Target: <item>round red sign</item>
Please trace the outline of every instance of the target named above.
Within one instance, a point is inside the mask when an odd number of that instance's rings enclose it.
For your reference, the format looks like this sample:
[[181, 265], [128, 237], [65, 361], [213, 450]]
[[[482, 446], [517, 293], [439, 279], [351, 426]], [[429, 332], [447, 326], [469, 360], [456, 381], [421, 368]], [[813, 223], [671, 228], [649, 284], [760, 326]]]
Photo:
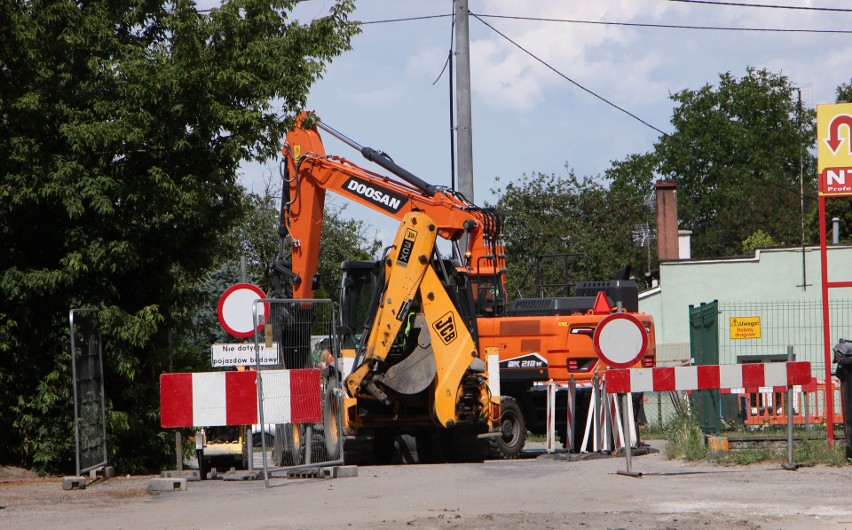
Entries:
[[[246, 283], [239, 283], [228, 288], [219, 299], [217, 310], [219, 320], [224, 329], [234, 337], [245, 338], [253, 336], [255, 329], [252, 309], [255, 301], [266, 298], [265, 293], [257, 286]], [[258, 307], [258, 331], [265, 323], [265, 316], [269, 312], [268, 304], [264, 303]]]

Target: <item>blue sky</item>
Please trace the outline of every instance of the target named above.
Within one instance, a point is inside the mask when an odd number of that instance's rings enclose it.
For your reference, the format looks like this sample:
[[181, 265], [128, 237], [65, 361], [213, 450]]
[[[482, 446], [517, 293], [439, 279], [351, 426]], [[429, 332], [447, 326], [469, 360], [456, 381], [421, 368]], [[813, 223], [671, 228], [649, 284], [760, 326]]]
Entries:
[[[495, 201], [494, 187], [533, 172], [567, 175], [566, 164], [582, 177], [603, 174], [612, 161], [651, 150], [660, 133], [604, 103], [563, 78], [568, 77], [667, 133], [672, 112], [671, 94], [716, 83], [720, 73], [729, 72], [740, 78], [749, 65], [785, 74], [802, 90], [805, 106], [834, 102], [835, 87], [852, 79], [852, 53], [849, 34], [695, 30], [530, 21], [483, 17], [484, 21], [550, 65], [557, 73], [533, 59], [479, 20], [470, 19], [473, 132], [473, 162], [476, 202]], [[308, 106], [325, 121], [361, 144], [388, 152], [396, 162], [432, 184], [450, 184], [449, 85], [446, 71], [436, 84], [450, 48], [452, 19], [445, 17], [425, 20], [364, 25], [351, 50], [335, 60], [310, 93]], [[468, 0], [473, 14], [670, 25], [837, 30], [852, 28], [852, 13], [708, 5], [664, 0]], [[354, 19], [371, 21], [446, 14], [453, 12], [452, 0], [359, 0]], [[348, 205], [346, 215], [365, 219], [387, 244], [395, 231], [395, 224], [369, 211]], [[268, 173], [277, 174], [277, 160], [265, 165], [246, 165], [241, 180], [250, 189], [260, 190]], [[324, 135], [328, 153], [347, 157], [366, 168], [382, 172], [346, 145]], [[852, 8], [848, 2], [837, 0], [749, 0], [774, 5]], [[324, 15], [331, 0], [304, 2], [295, 13], [303, 19]]]

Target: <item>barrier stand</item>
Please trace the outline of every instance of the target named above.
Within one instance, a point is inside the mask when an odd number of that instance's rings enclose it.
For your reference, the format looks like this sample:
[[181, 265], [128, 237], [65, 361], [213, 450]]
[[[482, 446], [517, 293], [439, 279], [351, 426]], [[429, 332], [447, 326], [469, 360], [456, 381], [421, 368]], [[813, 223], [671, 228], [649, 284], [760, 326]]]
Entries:
[[[623, 410], [625, 429], [625, 454], [627, 462], [627, 472], [618, 474], [633, 476], [631, 468], [630, 431], [628, 424], [628, 411], [626, 395], [635, 392], [645, 392], [714, 390], [738, 388], [786, 386], [791, 395], [794, 386], [808, 384], [811, 379], [811, 366], [809, 361], [790, 361], [783, 363], [724, 365], [703, 365], [699, 366], [628, 369], [611, 369], [607, 371], [608, 393], [625, 394]], [[792, 399], [788, 397], [788, 454], [790, 465], [781, 467], [787, 469], [796, 469], [792, 462], [792, 417]]]
[[614, 448], [612, 442], [614, 430], [612, 428], [613, 418], [610, 397], [606, 392], [605, 387], [606, 383], [605, 378], [601, 383], [601, 400], [602, 404], [601, 411], [602, 420], [601, 437], [601, 451], [608, 454], [612, 452]]
[[599, 416], [601, 405], [601, 397], [599, 384], [600, 380], [598, 374], [596, 373], [593, 378], [593, 386], [592, 395], [594, 415], [592, 419], [593, 425], [593, 451], [597, 453], [601, 452], [600, 427], [600, 416]]
[[592, 440], [592, 452], [600, 452], [600, 419], [599, 415], [600, 407], [599, 377], [596, 372], [593, 378], [592, 383], [592, 389], [583, 440], [579, 448], [579, 452], [589, 452], [588, 447], [590, 436]]
[[632, 447], [630, 421], [631, 421], [628, 403], [630, 394], [624, 393], [619, 395], [622, 402], [622, 423], [624, 431], [624, 448], [626, 464], [626, 470], [618, 470], [617, 474], [641, 479], [642, 473], [632, 471]]
[[575, 422], [574, 421], [576, 401], [576, 382], [572, 376], [567, 385], [560, 385], [552, 380], [545, 383], [546, 407], [545, 417], [546, 419], [546, 449], [547, 453], [552, 453], [556, 451], [558, 439], [557, 434], [557, 422], [556, 407], [557, 395], [560, 391], [566, 393], [566, 421], [564, 443], [565, 449], [570, 451], [574, 445]]
[[[782, 465], [783, 468], [789, 470], [797, 470], [799, 465], [794, 465], [793, 442], [793, 416], [794, 412], [793, 403], [793, 386], [788, 385], [787, 392], [787, 396], [785, 406], [787, 418], [787, 442], [788, 462], [786, 465]], [[788, 345], [787, 350], [787, 361], [790, 362], [794, 360], [793, 347]]]
[[178, 472], [183, 471], [183, 462], [182, 439], [181, 432], [177, 429], [175, 433], [176, 462], [176, 468]]
[[546, 452], [549, 454], [554, 452], [556, 443], [555, 439], [556, 435], [555, 421], [556, 417], [555, 413], [556, 405], [556, 386], [553, 380], [549, 380], [546, 384], [547, 407], [546, 414]]
[[568, 383], [567, 396], [566, 429], [565, 448], [570, 451], [574, 448], [574, 442], [575, 424], [574, 417], [576, 398], [576, 382], [572, 373]]

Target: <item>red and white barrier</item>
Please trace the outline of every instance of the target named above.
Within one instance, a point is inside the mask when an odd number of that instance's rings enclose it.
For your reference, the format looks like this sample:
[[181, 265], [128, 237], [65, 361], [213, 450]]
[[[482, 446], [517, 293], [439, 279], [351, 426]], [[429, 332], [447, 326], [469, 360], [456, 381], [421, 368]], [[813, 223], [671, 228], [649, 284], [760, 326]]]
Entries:
[[263, 391], [263, 414], [265, 423], [314, 423], [322, 421], [320, 369], [299, 369], [295, 370], [266, 370], [258, 372], [249, 371], [161, 374], [160, 381], [161, 422], [162, 428], [205, 426], [251, 425], [260, 423], [257, 386], [257, 375], [260, 374]]
[[728, 389], [770, 387], [784, 387], [808, 384], [811, 380], [811, 368], [809, 360], [796, 362], [693, 366], [679, 367], [664, 367], [637, 369], [607, 369], [606, 374], [606, 392], [613, 393], [680, 391]]

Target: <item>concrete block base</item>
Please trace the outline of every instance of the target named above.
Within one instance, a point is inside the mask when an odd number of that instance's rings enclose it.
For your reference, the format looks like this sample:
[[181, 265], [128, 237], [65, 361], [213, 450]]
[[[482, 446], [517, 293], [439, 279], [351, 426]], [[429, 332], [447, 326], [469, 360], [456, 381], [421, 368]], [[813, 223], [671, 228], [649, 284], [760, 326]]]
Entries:
[[358, 467], [354, 465], [347, 465], [343, 466], [337, 466], [333, 468], [335, 472], [334, 473], [334, 478], [350, 478], [358, 476]]
[[86, 481], [85, 477], [75, 476], [67, 476], [63, 478], [63, 490], [81, 489], [85, 489], [86, 485]]
[[223, 480], [228, 481], [258, 480], [260, 477], [260, 472], [256, 471], [240, 470], [234, 470], [232, 469], [223, 476]]
[[199, 470], [185, 470], [181, 471], [171, 470], [162, 471], [160, 477], [163, 478], [184, 478], [188, 481], [201, 481], [201, 476]]
[[149, 483], [147, 489], [148, 493], [157, 494], [162, 492], [183, 491], [187, 491], [187, 480], [184, 478], [153, 478]]
[[353, 465], [348, 466], [335, 466], [311, 468], [291, 471], [288, 471], [287, 478], [295, 479], [304, 478], [337, 478], [358, 477], [358, 467]]

